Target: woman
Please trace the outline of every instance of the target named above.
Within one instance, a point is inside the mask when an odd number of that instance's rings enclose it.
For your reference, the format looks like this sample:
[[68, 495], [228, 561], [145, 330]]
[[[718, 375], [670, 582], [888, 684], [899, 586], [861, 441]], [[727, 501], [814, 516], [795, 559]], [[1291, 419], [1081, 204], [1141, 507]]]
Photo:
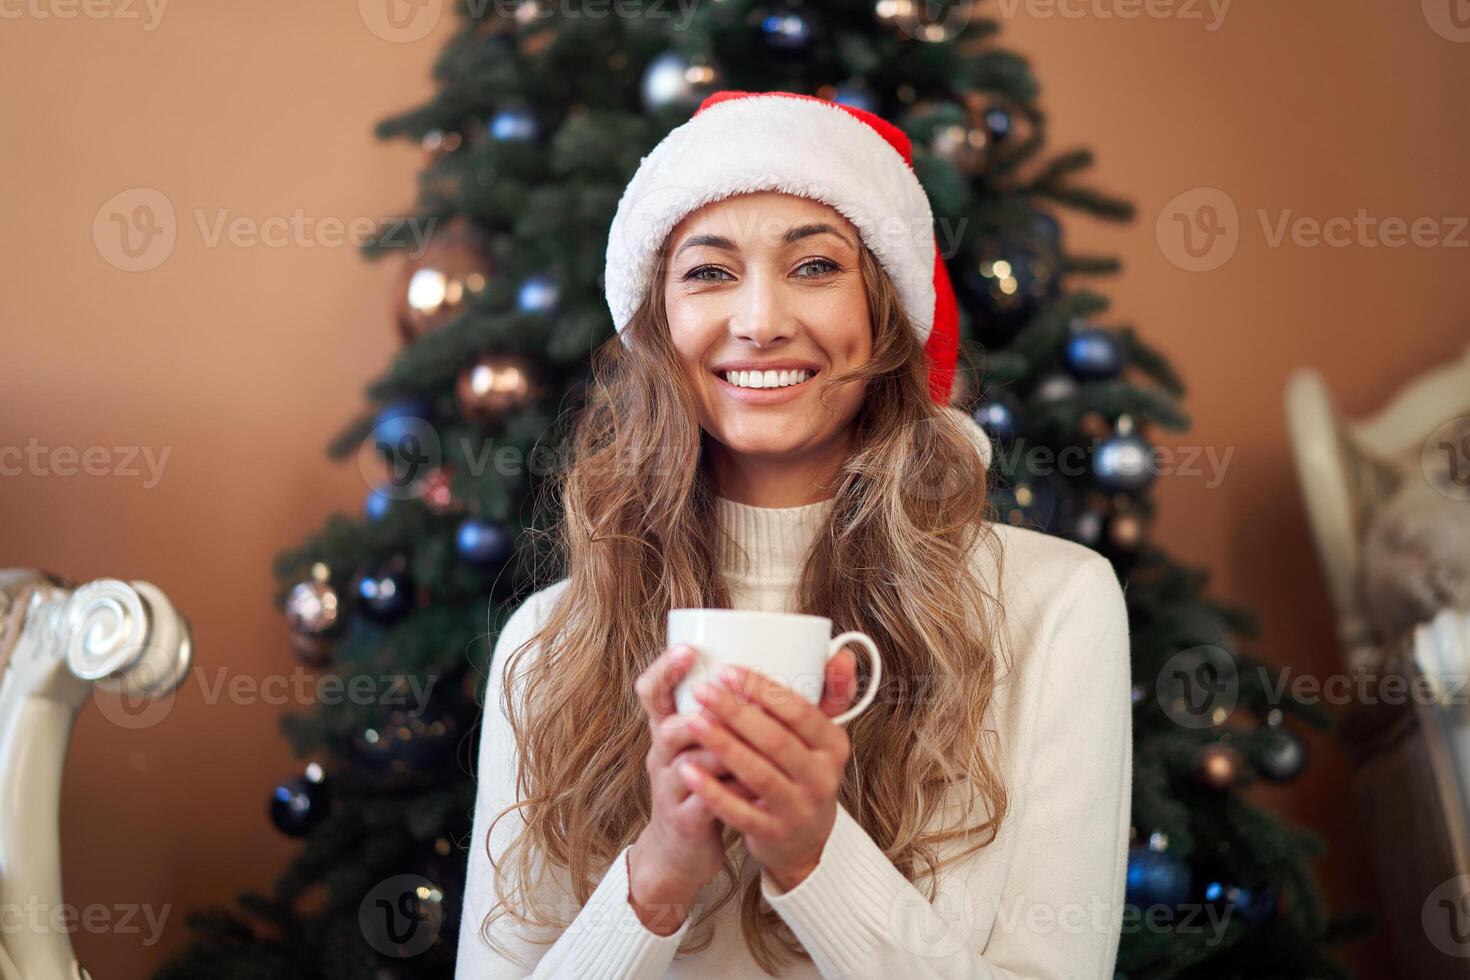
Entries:
[[[572, 436], [558, 539], [569, 574], [521, 604], [498, 636], [487, 696], [457, 977], [1112, 977], [1121, 917], [1131, 774], [1128, 621], [1121, 589], [1109, 562], [1079, 544], [993, 521], [985, 499], [989, 443], [965, 414], [947, 406], [956, 360], [956, 310], [906, 136], [874, 114], [793, 93], [717, 92], [645, 157], [621, 199], [608, 242], [606, 292], [620, 340], [597, 352], [597, 387]], [[673, 714], [672, 691], [691, 663], [689, 650], [660, 650], [668, 608], [710, 606], [815, 613], [874, 637], [885, 658], [880, 697], [843, 729], [832, 722], [859, 689], [852, 652], [834, 657], [820, 705], [809, 705], [749, 672], [703, 689], [698, 717]]]

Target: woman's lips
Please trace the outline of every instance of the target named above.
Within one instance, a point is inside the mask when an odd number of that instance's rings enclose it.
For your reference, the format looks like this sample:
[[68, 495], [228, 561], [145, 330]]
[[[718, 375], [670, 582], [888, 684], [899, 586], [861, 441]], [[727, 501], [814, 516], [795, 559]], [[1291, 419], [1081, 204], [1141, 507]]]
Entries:
[[732, 384], [719, 373], [713, 374], [721, 391], [730, 397], [745, 404], [761, 406], [778, 404], [792, 400], [801, 395], [812, 383], [818, 374], [813, 372], [804, 382], [777, 388], [747, 388]]

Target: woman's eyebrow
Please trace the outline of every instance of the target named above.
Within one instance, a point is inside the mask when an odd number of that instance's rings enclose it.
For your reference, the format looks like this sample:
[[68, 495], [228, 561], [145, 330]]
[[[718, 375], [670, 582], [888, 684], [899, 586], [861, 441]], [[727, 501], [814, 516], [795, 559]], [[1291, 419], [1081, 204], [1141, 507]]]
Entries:
[[[819, 234], [832, 234], [852, 248], [852, 242], [835, 227], [827, 223], [811, 223], [787, 229], [782, 238], [782, 244], [790, 244], [804, 238]], [[720, 235], [701, 234], [692, 236], [681, 245], [676, 255], [691, 247], [707, 246], [728, 251], [737, 251], [737, 246], [729, 239]]]
[[788, 230], [783, 237], [783, 244], [789, 244], [804, 238], [819, 234], [830, 234], [840, 239], [850, 247], [853, 247], [853, 243], [835, 227], [825, 222], [821, 222], [798, 226]]

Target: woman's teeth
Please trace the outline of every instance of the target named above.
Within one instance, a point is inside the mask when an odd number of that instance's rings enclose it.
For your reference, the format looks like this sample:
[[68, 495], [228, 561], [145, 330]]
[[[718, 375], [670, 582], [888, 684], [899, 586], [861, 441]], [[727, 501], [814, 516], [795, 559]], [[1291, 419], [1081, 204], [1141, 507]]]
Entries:
[[747, 388], [777, 388], [801, 383], [811, 378], [811, 372], [804, 370], [768, 371], [730, 371], [723, 374], [724, 379], [730, 384]]

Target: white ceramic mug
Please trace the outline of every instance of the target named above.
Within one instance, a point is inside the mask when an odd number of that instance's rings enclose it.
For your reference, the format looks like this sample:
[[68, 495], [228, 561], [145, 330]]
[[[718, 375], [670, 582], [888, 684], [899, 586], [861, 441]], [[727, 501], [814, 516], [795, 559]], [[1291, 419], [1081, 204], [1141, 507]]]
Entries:
[[831, 619], [814, 615], [710, 608], [680, 608], [668, 612], [666, 648], [686, 643], [695, 650], [694, 664], [675, 690], [676, 712], [688, 717], [699, 713], [701, 706], [692, 693], [699, 683], [715, 683], [723, 666], [735, 663], [778, 680], [813, 705], [820, 703], [828, 661], [847, 645], [863, 646], [872, 660], [871, 678], [860, 701], [831, 721], [843, 725], [871, 705], [881, 680], [882, 662], [876, 643], [861, 631], [850, 631], [833, 638]]

